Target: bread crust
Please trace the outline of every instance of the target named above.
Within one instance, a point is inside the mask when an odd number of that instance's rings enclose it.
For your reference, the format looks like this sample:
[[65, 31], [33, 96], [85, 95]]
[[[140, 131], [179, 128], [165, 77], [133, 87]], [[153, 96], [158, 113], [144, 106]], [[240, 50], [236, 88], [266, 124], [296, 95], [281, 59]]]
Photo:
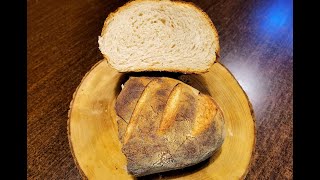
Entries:
[[[140, 176], [182, 168], [196, 164], [208, 158], [222, 145], [225, 136], [223, 112], [210, 96], [202, 94], [197, 90], [182, 82], [171, 78], [161, 77], [130, 77], [117, 99], [115, 106], [119, 132], [119, 139], [123, 143], [122, 152], [127, 156], [127, 168], [128, 172], [136, 176]], [[135, 91], [130, 91], [135, 88]], [[135, 106], [132, 105], [134, 101]]]
[[[192, 2], [178, 1], [173, 1], [167, 0], [177, 5], [187, 6], [192, 8], [201, 13], [207, 22], [209, 22], [211, 28], [215, 38], [216, 46], [215, 52], [216, 56], [216, 58], [211, 60], [211, 61], [207, 69], [186, 69], [180, 70], [182, 69], [166, 68], [162, 68], [161, 71], [171, 72], [178, 72], [188, 74], [198, 74], [208, 72], [209, 68], [216, 62], [219, 62], [220, 52], [220, 48], [219, 37], [218, 32], [211, 19], [206, 12], [205, 12], [199, 7], [193, 3]], [[101, 32], [101, 36], [103, 36], [106, 31], [108, 27], [108, 24], [112, 21], [114, 16], [118, 13], [135, 4], [136, 3], [150, 1], [148, 2], [153, 2], [166, 1], [164, 0], [131, 0], [126, 3], [122, 6], [118, 8], [113, 12], [108, 15], [105, 21]], [[120, 72], [140, 72], [147, 71], [145, 72], [156, 71], [160, 71], [158, 68], [154, 68], [150, 67], [147, 69], [142, 68], [140, 69], [138, 68], [133, 71], [122, 71], [117, 69], [110, 63], [109, 62], [110, 58], [105, 54], [103, 54], [104, 59], [108, 62], [111, 67], [119, 71]]]

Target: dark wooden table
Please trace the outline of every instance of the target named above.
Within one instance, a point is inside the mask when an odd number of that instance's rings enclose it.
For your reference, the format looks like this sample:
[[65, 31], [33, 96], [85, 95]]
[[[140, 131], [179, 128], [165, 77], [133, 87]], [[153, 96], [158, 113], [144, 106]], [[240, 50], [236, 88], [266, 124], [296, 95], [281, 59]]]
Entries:
[[[27, 88], [27, 147], [27, 173], [28, 179], [81, 179], [80, 175], [73, 160], [69, 147], [67, 135], [67, 114], [72, 95], [84, 75], [102, 56], [99, 50], [97, 41], [105, 19], [109, 13], [126, 2], [119, 0], [54, 0], [28, 0], [27, 27], [27, 54], [28, 62], [27, 71], [28, 75]], [[234, 75], [247, 93], [255, 111], [257, 132], [255, 152], [253, 158], [253, 163], [246, 179], [292, 179], [293, 162], [292, 158], [293, 118], [292, 114], [293, 108], [292, 78], [293, 54], [292, 1], [267, 0], [261, 1], [243, 0], [193, 1], [193, 2], [209, 14], [217, 29], [220, 37], [221, 53], [221, 61]]]

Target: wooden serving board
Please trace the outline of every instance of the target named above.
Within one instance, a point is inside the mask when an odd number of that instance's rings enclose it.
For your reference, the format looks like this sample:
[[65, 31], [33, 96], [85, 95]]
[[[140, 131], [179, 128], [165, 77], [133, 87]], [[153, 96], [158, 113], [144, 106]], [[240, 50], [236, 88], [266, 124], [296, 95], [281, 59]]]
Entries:
[[[136, 179], [127, 173], [126, 168], [126, 159], [121, 150], [121, 145], [118, 139], [117, 124], [115, 119], [114, 102], [121, 89], [121, 85], [126, 79], [129, 74], [119, 73], [110, 67], [105, 60], [101, 60], [86, 74], [76, 91], [70, 105], [68, 125], [68, 134], [71, 151], [79, 170], [84, 179], [97, 180], [108, 179]], [[205, 93], [210, 94], [222, 109], [225, 117], [226, 138], [220, 150], [211, 158], [197, 165], [180, 170], [173, 171], [147, 176], [140, 179], [198, 179], [212, 179], [219, 180], [244, 179], [251, 163], [251, 157], [254, 150], [255, 140], [255, 124], [252, 107], [245, 93], [234, 77], [224, 66], [219, 63], [215, 63], [208, 72], [201, 75], [178, 75], [177, 78], [196, 88]]]

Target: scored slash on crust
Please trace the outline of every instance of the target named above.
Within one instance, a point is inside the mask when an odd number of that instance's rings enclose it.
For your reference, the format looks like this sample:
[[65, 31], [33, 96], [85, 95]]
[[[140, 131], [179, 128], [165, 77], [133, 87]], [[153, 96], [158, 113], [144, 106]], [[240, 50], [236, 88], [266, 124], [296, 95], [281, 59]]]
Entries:
[[[167, 98], [163, 112], [161, 118], [159, 127], [157, 129], [157, 134], [161, 136], [165, 134], [174, 124], [177, 119], [177, 115], [182, 111], [186, 111], [181, 108], [184, 100], [181, 96], [197, 96], [197, 103], [193, 104], [195, 107], [195, 117], [192, 128], [191, 127], [189, 136], [196, 136], [200, 134], [206, 130], [214, 120], [217, 113], [218, 109], [215, 103], [211, 97], [202, 94], [198, 91], [186, 84], [182, 84], [178, 82], [174, 85]], [[131, 137], [135, 129], [137, 128], [140, 114], [146, 106], [151, 106], [151, 107], [155, 113], [156, 111], [153, 106], [148, 103], [152, 97], [154, 99], [155, 92], [160, 89], [165, 85], [163, 82], [159, 81], [159, 77], [154, 79], [147, 83], [147, 84], [141, 94], [135, 106], [125, 131], [123, 138], [123, 143], [126, 144]]]
[[164, 134], [165, 131], [169, 129], [169, 128], [172, 124], [173, 123], [178, 112], [179, 99], [182, 91], [182, 84], [179, 83], [175, 85], [168, 98], [164, 112], [162, 118], [160, 122], [160, 126], [158, 130], [158, 132], [160, 135]]
[[[149, 99], [147, 98], [153, 98], [148, 96], [150, 96], [150, 95], [149, 91], [154, 89], [157, 85], [159, 84], [155, 83], [155, 80], [151, 80], [146, 86], [141, 95], [135, 107], [131, 117], [129, 121], [129, 123], [126, 129], [125, 134], [123, 138], [124, 144], [126, 144], [129, 139], [130, 138], [132, 133], [134, 129], [137, 125], [137, 123], [139, 115], [140, 112], [143, 107], [144, 106], [148, 103], [145, 102]], [[150, 86], [151, 83], [155, 84], [155, 86]]]

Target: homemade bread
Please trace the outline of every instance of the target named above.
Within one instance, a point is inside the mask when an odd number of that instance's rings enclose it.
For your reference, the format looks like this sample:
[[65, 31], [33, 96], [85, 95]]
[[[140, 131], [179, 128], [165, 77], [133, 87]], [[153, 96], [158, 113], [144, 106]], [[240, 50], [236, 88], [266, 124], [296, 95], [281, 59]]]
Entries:
[[213, 63], [215, 62], [219, 52], [219, 43], [217, 31], [212, 22], [207, 14], [193, 4], [179, 1], [143, 0], [132, 1], [119, 8], [116, 12], [110, 14], [107, 18], [98, 41], [100, 50], [110, 65], [120, 72], [158, 71], [165, 71], [189, 73], [197, 73], [206, 72]]
[[122, 151], [127, 158], [127, 171], [135, 176], [140, 176], [182, 168], [196, 164], [210, 157], [222, 144], [224, 140], [224, 120], [222, 111], [210, 96], [203, 94], [196, 89], [178, 80], [165, 77], [130, 77], [125, 84], [116, 101], [115, 108], [117, 114], [117, 118], [119, 133], [119, 137], [122, 144]]

